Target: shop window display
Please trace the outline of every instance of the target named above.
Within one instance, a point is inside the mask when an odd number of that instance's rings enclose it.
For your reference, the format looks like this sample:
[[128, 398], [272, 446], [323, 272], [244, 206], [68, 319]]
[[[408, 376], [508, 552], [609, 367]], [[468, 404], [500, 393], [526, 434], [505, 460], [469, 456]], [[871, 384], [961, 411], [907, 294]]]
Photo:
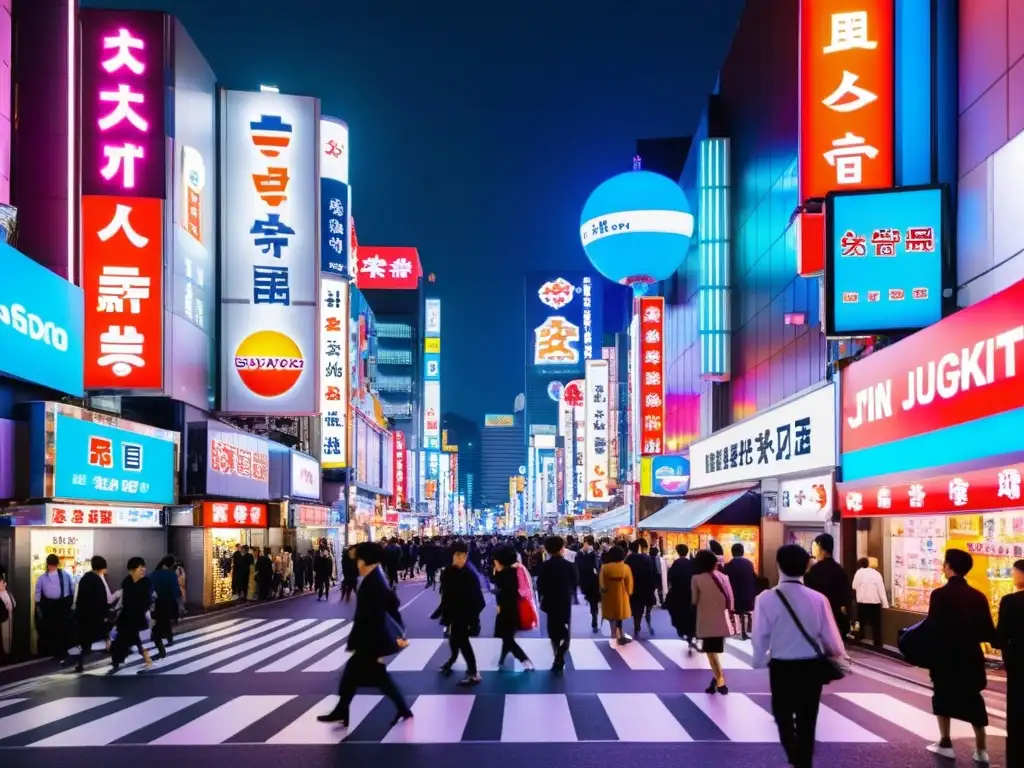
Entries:
[[946, 517], [916, 517], [891, 520], [891, 602], [893, 607], [910, 611], [927, 612], [931, 592], [944, 583], [942, 568], [946, 547]]
[[675, 547], [679, 544], [686, 544], [692, 554], [698, 550], [708, 548], [711, 539], [717, 541], [723, 547], [726, 563], [731, 559], [731, 548], [734, 543], [741, 543], [744, 547], [745, 557], [751, 561], [754, 567], [755, 573], [760, 573], [759, 550], [759, 528], [755, 526], [728, 526], [706, 525], [689, 532], [679, 533], [671, 532], [663, 534], [660, 540], [664, 542], [664, 555], [670, 564], [676, 558]]
[[248, 545], [247, 531], [240, 529], [213, 529], [210, 530], [211, 604], [221, 604], [231, 602], [234, 598], [232, 590], [232, 577], [231, 572], [232, 558], [236, 545]]

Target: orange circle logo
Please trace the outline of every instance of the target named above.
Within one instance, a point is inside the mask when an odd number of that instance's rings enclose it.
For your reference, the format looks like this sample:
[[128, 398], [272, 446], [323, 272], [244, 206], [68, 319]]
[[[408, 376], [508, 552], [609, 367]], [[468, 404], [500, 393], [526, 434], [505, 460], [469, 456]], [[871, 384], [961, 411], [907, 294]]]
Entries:
[[242, 382], [252, 393], [265, 398], [280, 397], [293, 388], [301, 376], [304, 368], [304, 360], [300, 349], [293, 339], [279, 331], [262, 330], [251, 334], [241, 341], [236, 351], [234, 361], [235, 368]]

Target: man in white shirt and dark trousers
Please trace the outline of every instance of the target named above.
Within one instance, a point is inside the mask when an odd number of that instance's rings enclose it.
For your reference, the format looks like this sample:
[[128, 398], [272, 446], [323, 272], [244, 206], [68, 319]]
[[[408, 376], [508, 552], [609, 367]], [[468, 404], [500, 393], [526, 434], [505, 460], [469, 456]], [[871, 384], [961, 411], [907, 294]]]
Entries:
[[753, 661], [755, 668], [769, 667], [772, 710], [788, 760], [794, 768], [812, 768], [816, 726], [823, 684], [819, 671], [819, 653], [832, 658], [845, 658], [845, 650], [829, 603], [823, 594], [803, 586], [802, 579], [810, 561], [810, 555], [799, 545], [785, 545], [778, 550], [777, 561], [780, 573], [780, 584], [774, 589], [765, 591], [756, 598], [752, 633]]
[[865, 628], [870, 625], [873, 644], [878, 648], [882, 648], [881, 623], [881, 609], [889, 607], [882, 576], [877, 570], [877, 558], [862, 558], [857, 561], [858, 569], [854, 576], [852, 585], [855, 595], [859, 628], [859, 639], [863, 642], [865, 638]]

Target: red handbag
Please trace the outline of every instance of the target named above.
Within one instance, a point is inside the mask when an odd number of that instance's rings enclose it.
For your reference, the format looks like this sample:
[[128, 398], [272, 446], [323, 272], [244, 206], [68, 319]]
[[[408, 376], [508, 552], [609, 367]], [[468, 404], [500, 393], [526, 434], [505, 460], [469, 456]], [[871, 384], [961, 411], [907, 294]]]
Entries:
[[519, 630], [528, 631], [537, 627], [538, 623], [538, 617], [531, 601], [521, 598], [518, 603], [519, 619]]

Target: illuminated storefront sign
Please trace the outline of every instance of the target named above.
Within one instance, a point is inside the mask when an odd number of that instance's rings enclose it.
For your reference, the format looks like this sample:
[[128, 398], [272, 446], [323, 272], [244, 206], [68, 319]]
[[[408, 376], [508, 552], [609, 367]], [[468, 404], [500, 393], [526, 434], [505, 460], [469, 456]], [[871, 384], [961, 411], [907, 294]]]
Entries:
[[583, 278], [582, 293], [582, 297], [583, 309], [582, 313], [583, 327], [583, 351], [584, 359], [588, 361], [594, 359], [593, 297], [593, 284], [592, 277], [588, 276]]
[[830, 474], [784, 480], [780, 480], [778, 488], [779, 521], [783, 523], [800, 523], [807, 522], [824, 523], [832, 521], [834, 477]]
[[56, 527], [107, 527], [160, 528], [162, 506], [123, 506], [79, 504], [45, 504], [46, 525]]
[[156, 12], [127, 12], [89, 9], [81, 11], [81, 153], [81, 192], [84, 197], [114, 195], [161, 199], [165, 198], [164, 49], [164, 15]]
[[877, 189], [893, 186], [894, 152], [894, 78], [895, 36], [893, 0], [835, 0], [825, 3], [815, 0], [800, 0], [800, 55], [799, 196], [802, 201], [823, 197], [832, 190]]
[[585, 393], [586, 444], [585, 475], [586, 482], [585, 500], [589, 502], [601, 502], [608, 500], [609, 416], [608, 408], [609, 400], [609, 366], [605, 360], [588, 360], [586, 364]]
[[320, 179], [320, 271], [341, 275], [348, 275], [351, 248], [350, 225], [351, 194], [349, 187], [349, 132], [346, 124], [333, 118], [321, 117], [320, 122], [320, 150], [319, 157]]
[[141, 198], [88, 196], [82, 199], [83, 273], [85, 308], [85, 357], [84, 380], [86, 389], [160, 389], [163, 385], [163, 216], [161, 200]]
[[405, 435], [400, 431], [396, 431], [393, 437], [393, 476], [394, 482], [392, 502], [395, 507], [400, 508], [406, 507], [408, 503], [407, 494], [407, 459]]
[[316, 254], [316, 99], [265, 92], [222, 92], [223, 129], [222, 185], [233, 192], [222, 197], [222, 285], [223, 411], [267, 415], [304, 415], [318, 412], [315, 375], [318, 260]]
[[347, 466], [347, 422], [349, 401], [347, 369], [349, 332], [348, 283], [344, 278], [326, 274], [321, 277], [319, 343], [321, 434], [321, 462], [325, 469], [343, 468]]
[[619, 421], [620, 417], [619, 402], [619, 378], [617, 350], [613, 345], [602, 349], [602, 357], [608, 362], [609, 372], [609, 483], [617, 485], [619, 469]]
[[357, 287], [361, 289], [390, 289], [413, 290], [417, 288], [422, 272], [418, 251], [415, 247], [388, 247], [370, 246], [360, 245], [357, 259], [359, 271], [355, 274]]
[[440, 357], [439, 353], [425, 353], [424, 358], [424, 378], [428, 381], [439, 381], [440, 377]]
[[207, 427], [207, 463], [206, 494], [221, 496], [243, 496], [248, 498], [265, 499], [269, 497], [270, 442], [254, 435]]
[[942, 319], [945, 249], [945, 193], [941, 187], [929, 187], [846, 194], [829, 194], [826, 205], [826, 333], [831, 336], [859, 336], [910, 331], [930, 326]]
[[[425, 448], [434, 451], [441, 449], [440, 415], [441, 411], [440, 380], [440, 349], [441, 303], [439, 299], [429, 297], [425, 302], [424, 375], [423, 394], [424, 424], [423, 435]], [[437, 474], [429, 475], [430, 479], [437, 479]], [[437, 454], [430, 453], [432, 458]]]
[[661, 454], [664, 450], [665, 417], [664, 394], [664, 313], [665, 303], [663, 297], [640, 297], [639, 349], [640, 359], [639, 377], [641, 454], [646, 455]]
[[426, 449], [440, 450], [440, 414], [441, 410], [440, 397], [440, 383], [436, 381], [425, 381], [424, 386], [424, 439]]
[[290, 453], [290, 470], [291, 474], [290, 483], [290, 496], [295, 497], [318, 500], [321, 495], [321, 470], [320, 463], [314, 458], [293, 449]]
[[209, 528], [262, 528], [268, 526], [267, 506], [263, 504], [240, 501], [208, 501], [203, 503], [203, 526]]
[[[174, 295], [174, 311], [206, 332], [208, 324], [208, 297], [213, 293], [213, 275], [208, 273], [212, 262], [211, 249], [215, 221], [214, 202], [215, 190], [209, 177], [204, 157], [197, 148], [182, 145], [180, 176], [177, 185], [180, 207], [176, 214], [181, 235], [175, 232], [173, 268], [175, 279], [172, 288]], [[197, 127], [186, 121], [182, 129], [196, 131]]]

